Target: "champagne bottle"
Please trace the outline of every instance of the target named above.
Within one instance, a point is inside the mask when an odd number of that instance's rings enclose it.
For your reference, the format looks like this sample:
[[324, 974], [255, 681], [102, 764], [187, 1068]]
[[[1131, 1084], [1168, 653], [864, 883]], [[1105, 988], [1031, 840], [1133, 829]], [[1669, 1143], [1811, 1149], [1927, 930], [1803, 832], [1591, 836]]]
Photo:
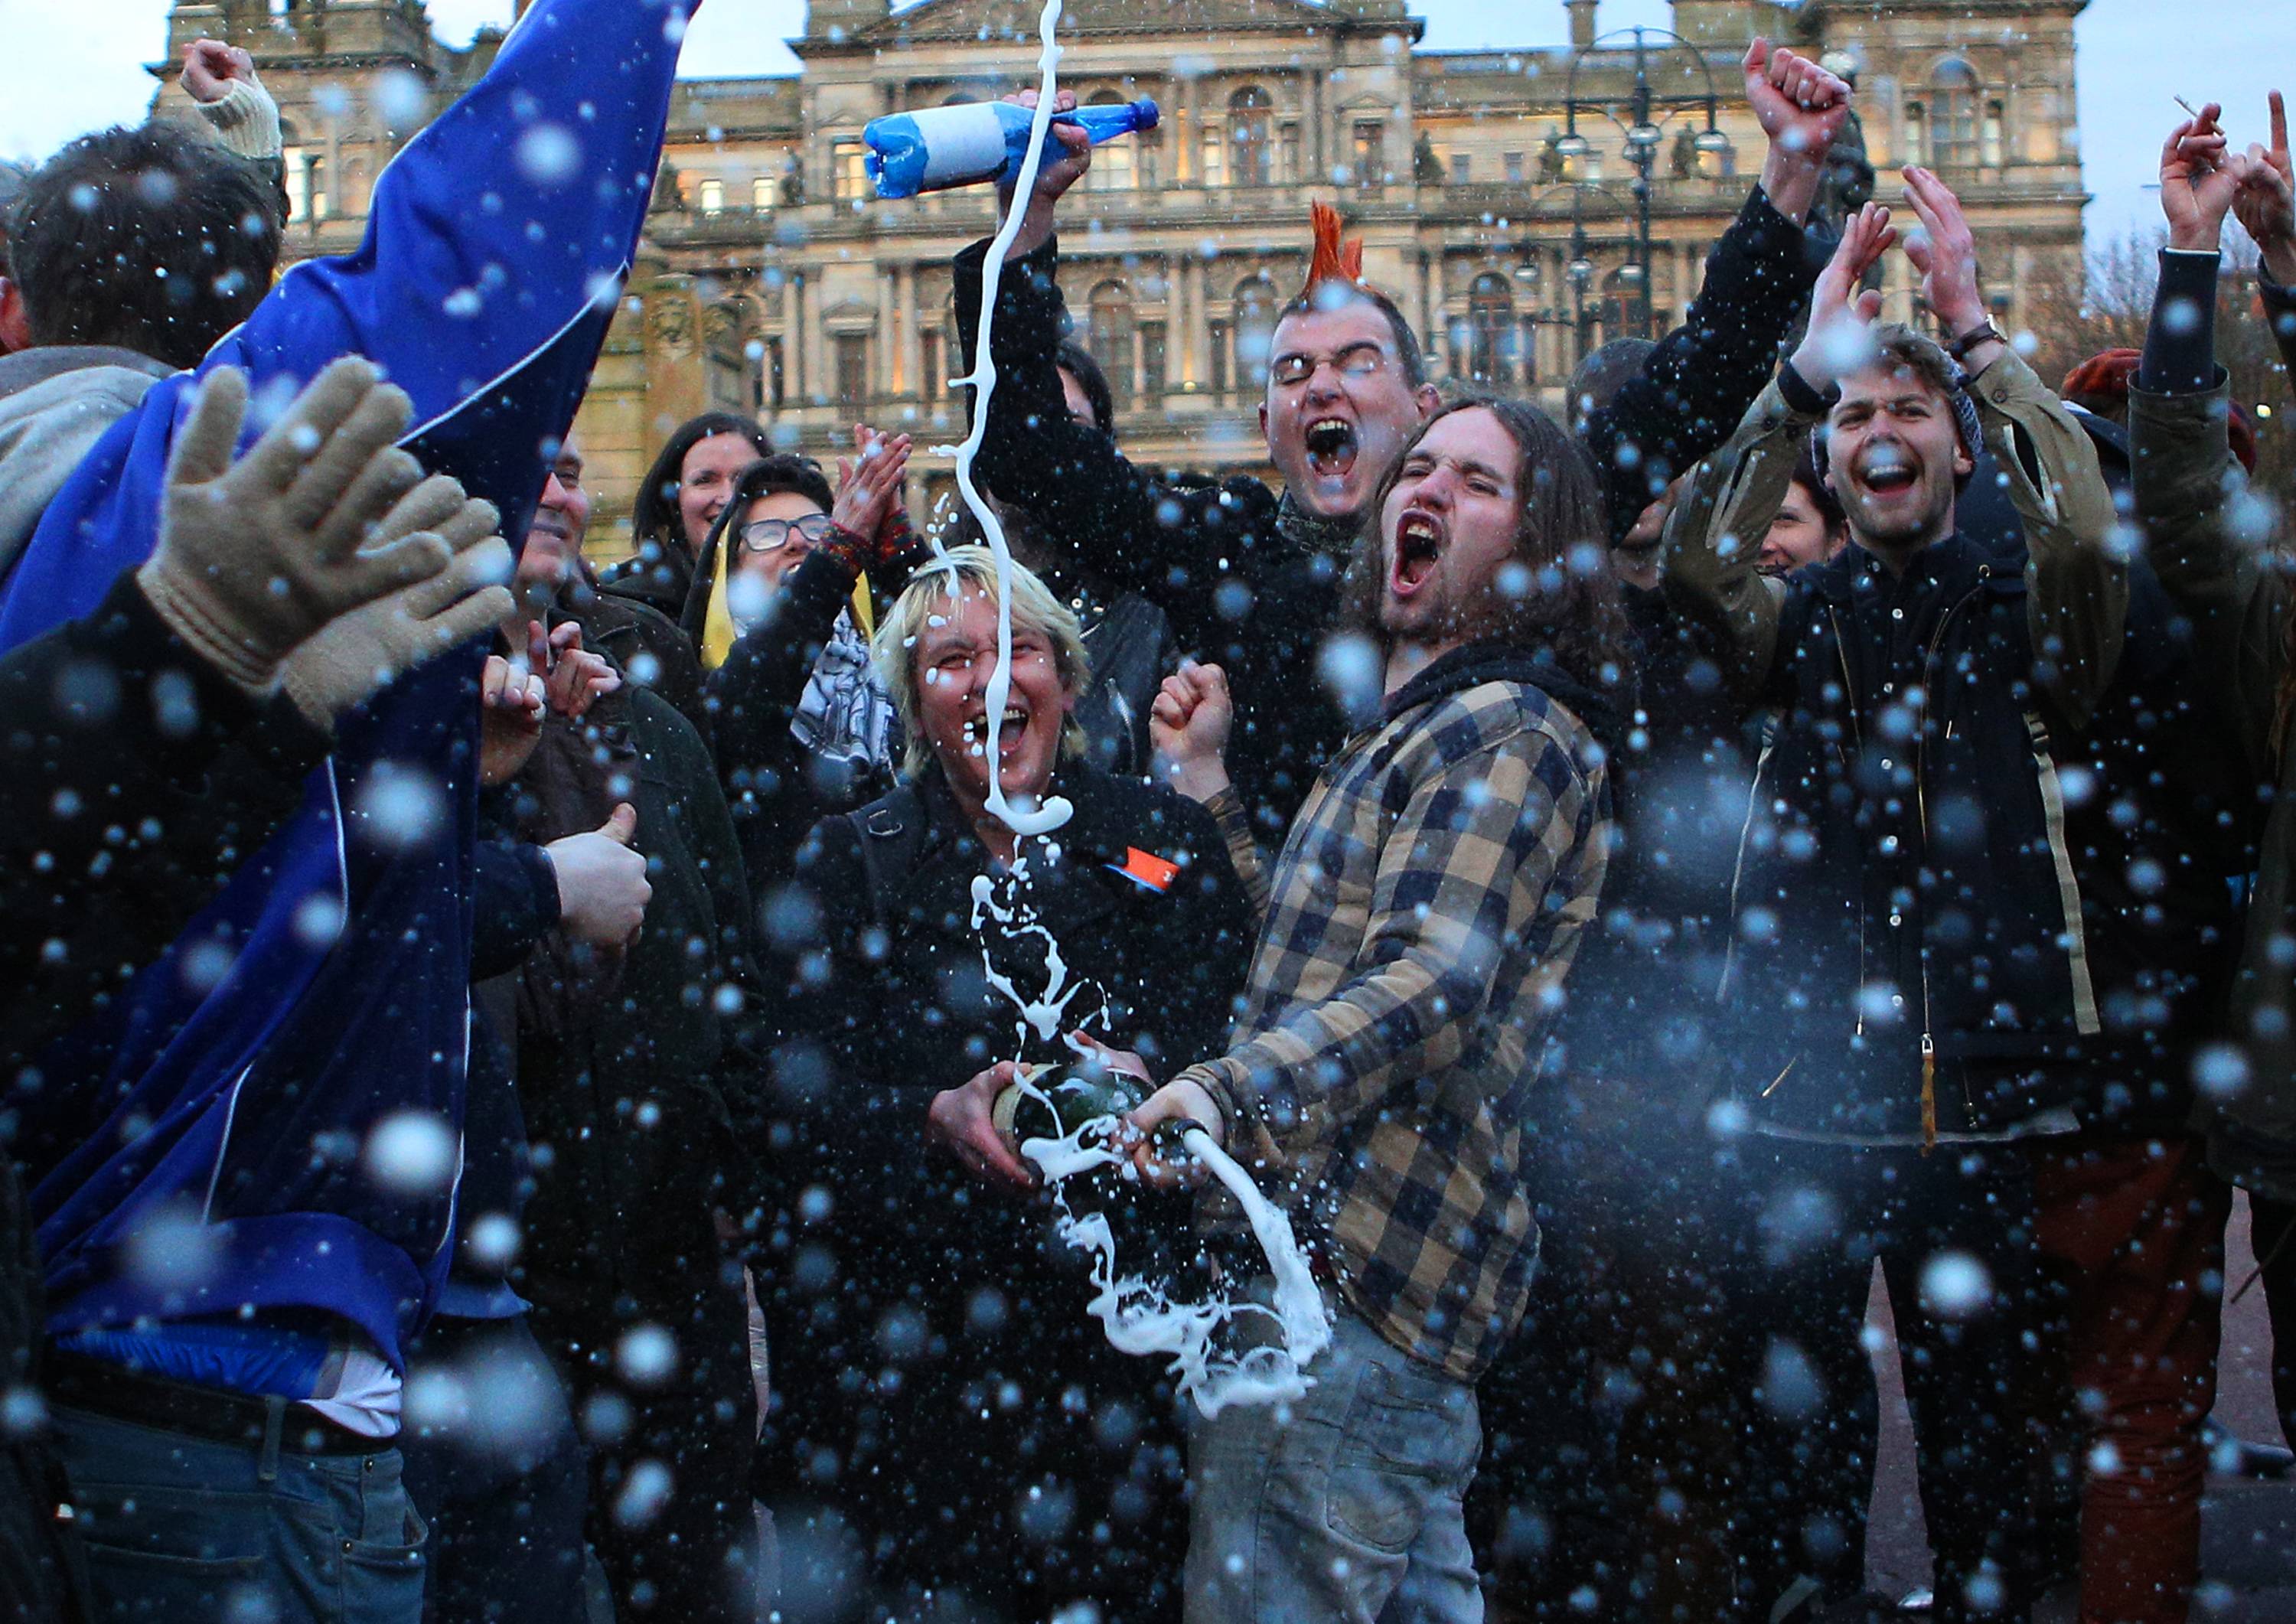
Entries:
[[[862, 135], [868, 151], [864, 162], [880, 199], [899, 199], [937, 190], [1017, 177], [1027, 151], [1033, 111], [1009, 103], [990, 101], [920, 110], [883, 116], [866, 125]], [[1053, 122], [1083, 127], [1095, 145], [1128, 133], [1155, 128], [1160, 115], [1154, 101], [1144, 98], [1127, 104], [1089, 106], [1054, 116]]]
[[1136, 1078], [1094, 1063], [1078, 1062], [1061, 1067], [1026, 1067], [1027, 1081], [1013, 1083], [1001, 1091], [991, 1107], [994, 1125], [1016, 1156], [1023, 1140], [1063, 1138], [1086, 1123], [1101, 1117], [1127, 1115], [1146, 1098]]

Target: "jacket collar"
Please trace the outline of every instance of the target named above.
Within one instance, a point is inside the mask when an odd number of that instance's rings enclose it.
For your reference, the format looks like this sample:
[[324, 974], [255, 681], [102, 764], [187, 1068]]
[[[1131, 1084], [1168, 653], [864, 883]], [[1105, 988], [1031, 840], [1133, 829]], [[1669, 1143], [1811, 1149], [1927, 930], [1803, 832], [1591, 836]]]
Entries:
[[1902, 578], [1893, 578], [1878, 558], [1853, 542], [1833, 559], [1805, 569], [1797, 575], [1830, 603], [1845, 608], [1857, 602], [1882, 602], [1925, 586], [1954, 591], [1972, 589], [1982, 580], [2002, 576], [2021, 580], [2020, 569], [2003, 569], [2003, 560], [1958, 530], [1917, 554]]
[[101, 367], [119, 367], [143, 373], [156, 380], [172, 376], [177, 369], [140, 353], [124, 348], [92, 345], [88, 346], [39, 346], [0, 357], [0, 400], [21, 392], [50, 380], [70, 373]]

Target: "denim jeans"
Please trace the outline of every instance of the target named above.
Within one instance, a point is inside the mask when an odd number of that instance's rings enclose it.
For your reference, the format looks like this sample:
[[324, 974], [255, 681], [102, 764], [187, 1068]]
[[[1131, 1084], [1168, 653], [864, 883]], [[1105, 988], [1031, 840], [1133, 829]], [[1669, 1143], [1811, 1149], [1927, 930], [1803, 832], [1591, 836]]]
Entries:
[[1464, 1521], [1464, 1497], [1480, 1454], [1481, 1438], [1474, 1390], [1394, 1349], [1368, 1325], [1343, 1308], [1335, 1312], [1334, 1342], [1308, 1369], [1314, 1384], [1304, 1398], [1288, 1406], [1234, 1406], [1210, 1419], [1191, 1413], [1188, 1447], [1192, 1505], [1185, 1591], [1187, 1624], [1300, 1624], [1325, 1620], [1478, 1624], [1484, 1612]]
[[398, 1451], [380, 1439], [373, 1455], [315, 1456], [213, 1441], [61, 1407], [53, 1411], [58, 1449], [71, 1482], [76, 1518], [85, 1539], [99, 1620], [226, 1621], [230, 1624], [419, 1624], [422, 1613], [424, 1528], [402, 1486]]

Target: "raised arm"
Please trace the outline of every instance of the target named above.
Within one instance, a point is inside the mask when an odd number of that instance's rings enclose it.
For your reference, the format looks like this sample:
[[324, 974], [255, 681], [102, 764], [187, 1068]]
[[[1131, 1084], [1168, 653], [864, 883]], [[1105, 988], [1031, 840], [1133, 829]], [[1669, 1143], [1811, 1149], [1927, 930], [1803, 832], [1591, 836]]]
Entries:
[[2253, 497], [2228, 443], [2229, 387], [2215, 357], [2214, 323], [2223, 218], [2236, 208], [2251, 234], [2282, 250], [2276, 217], [2284, 202], [2285, 115], [2274, 94], [2276, 155], [2254, 147], [2245, 158], [2227, 151], [2212, 104], [2170, 133], [2161, 158], [2161, 197], [2169, 232], [2143, 358], [2130, 391], [2129, 429], [2136, 519], [2144, 534], [2147, 561], [2180, 610], [2195, 622], [2194, 652], [2210, 691], [2235, 707], [2236, 726], [2259, 774], [2268, 767], [2280, 684], [2288, 660], [2282, 629], [2289, 591], [2283, 571], [2265, 567], [2268, 508]]
[[[1169, 484], [1128, 462], [1107, 434], [1070, 417], [1055, 357], [1070, 321], [1058, 284], [1054, 207], [1062, 195], [1089, 167], [1091, 150], [1079, 129], [1055, 124], [1052, 133], [1070, 148], [1064, 159], [1044, 165], [1001, 279], [990, 342], [998, 376], [978, 465], [981, 482], [1001, 500], [1047, 519], [1086, 565], [1119, 585], [1151, 598], [1190, 630], [1211, 623], [1213, 595], [1239, 541], [1235, 526], [1219, 521], [1220, 489]], [[978, 342], [986, 241], [962, 250], [952, 265], [962, 365], [969, 368]], [[1033, 92], [1014, 99], [1034, 105]]]
[[1780, 347], [1812, 287], [1818, 266], [1800, 225], [1816, 195], [1829, 145], [1849, 110], [1851, 91], [1841, 80], [1807, 59], [1757, 38], [1743, 62], [1747, 95], [1770, 143], [1759, 185], [1708, 258], [1702, 291], [1686, 315], [1612, 401], [1589, 416], [1582, 436], [1605, 486], [1614, 545], [1669, 478], [1722, 444], [1770, 378]]
[[1869, 348], [1866, 336], [1880, 310], [1881, 295], [1859, 287], [1869, 268], [1898, 240], [1888, 209], [1870, 202], [1847, 222], [1841, 240], [1813, 289], [1811, 310], [1802, 343], [1750, 408], [1726, 447], [1702, 465], [1669, 520], [1661, 586], [1670, 605], [1715, 644], [1734, 695], [1746, 707], [1763, 703], [1773, 674], [1787, 586], [1757, 571], [1762, 540], [1783, 503], [1805, 438], [1821, 422], [1841, 376], [1856, 367]]
[[2059, 720], [2076, 731], [2087, 725], [2118, 665], [2128, 600], [2126, 559], [2112, 546], [2115, 514], [2093, 442], [2065, 406], [1997, 333], [1979, 284], [1974, 238], [1956, 195], [1931, 171], [1916, 167], [1904, 171], [1907, 200], [1924, 229], [1905, 249], [1922, 275], [1921, 295], [1953, 340], [1969, 377], [1966, 386], [2022, 524], [2027, 550], [2028, 616], [2038, 679]]
[[2243, 162], [2233, 164], [2239, 183], [2232, 207], [2260, 251], [2259, 293], [2284, 364], [2296, 369], [2296, 161], [2292, 161], [2285, 106], [2282, 93], [2275, 89], [2269, 95], [2271, 145], [2251, 144]]

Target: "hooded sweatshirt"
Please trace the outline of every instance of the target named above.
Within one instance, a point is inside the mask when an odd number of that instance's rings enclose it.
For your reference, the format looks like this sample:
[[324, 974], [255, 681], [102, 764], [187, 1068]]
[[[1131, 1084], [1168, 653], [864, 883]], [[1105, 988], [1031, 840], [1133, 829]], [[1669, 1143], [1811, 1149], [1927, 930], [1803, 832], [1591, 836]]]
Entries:
[[51, 346], [0, 356], [0, 578], [4, 578], [29, 540], [40, 517], [80, 461], [112, 424], [135, 409], [154, 382], [170, 375], [174, 368], [132, 350], [105, 346]]

